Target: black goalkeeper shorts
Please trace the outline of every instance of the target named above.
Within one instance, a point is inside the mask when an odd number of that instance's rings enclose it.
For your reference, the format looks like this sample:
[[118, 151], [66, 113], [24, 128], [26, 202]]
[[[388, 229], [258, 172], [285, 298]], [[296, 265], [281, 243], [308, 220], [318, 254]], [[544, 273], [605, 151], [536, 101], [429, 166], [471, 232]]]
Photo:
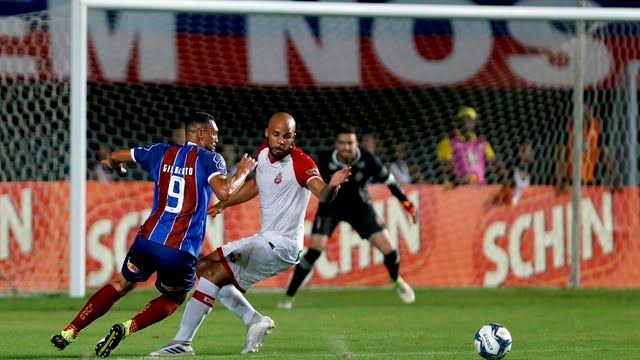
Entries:
[[312, 234], [317, 234], [331, 236], [339, 222], [343, 221], [348, 223], [359, 235], [363, 239], [369, 239], [372, 234], [381, 231], [385, 228], [384, 223], [378, 216], [370, 203], [363, 203], [356, 206], [351, 206], [345, 211], [339, 211], [329, 205], [324, 204], [320, 204], [313, 223]]

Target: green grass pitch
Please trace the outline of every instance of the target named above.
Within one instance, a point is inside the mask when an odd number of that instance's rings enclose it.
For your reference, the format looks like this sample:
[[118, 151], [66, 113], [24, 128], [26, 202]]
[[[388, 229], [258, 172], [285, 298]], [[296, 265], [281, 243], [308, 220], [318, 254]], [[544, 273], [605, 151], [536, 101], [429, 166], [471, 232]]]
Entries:
[[[197, 334], [194, 344], [197, 355], [191, 359], [435, 359], [479, 359], [472, 346], [474, 333], [483, 323], [500, 322], [508, 327], [514, 338], [513, 350], [507, 359], [640, 359], [640, 291], [494, 290], [418, 290], [416, 304], [404, 306], [391, 290], [350, 290], [346, 291], [304, 291], [298, 296], [294, 309], [289, 311], [275, 309], [280, 293], [249, 292], [248, 297], [259, 311], [272, 317], [278, 327], [266, 340], [261, 353], [242, 356], [238, 353], [244, 342], [244, 325], [219, 303]], [[105, 334], [112, 324], [126, 320], [139, 311], [157, 293], [149, 291], [135, 291], [115, 305], [112, 311], [84, 330], [79, 339], [61, 353], [49, 343], [51, 335], [69, 322], [85, 300], [69, 299], [64, 295], [0, 299], [0, 359], [92, 358], [96, 341]], [[146, 354], [171, 340], [177, 329], [182, 313], [182, 307], [171, 317], [126, 339], [112, 354], [110, 358], [139, 359], [146, 358]]]

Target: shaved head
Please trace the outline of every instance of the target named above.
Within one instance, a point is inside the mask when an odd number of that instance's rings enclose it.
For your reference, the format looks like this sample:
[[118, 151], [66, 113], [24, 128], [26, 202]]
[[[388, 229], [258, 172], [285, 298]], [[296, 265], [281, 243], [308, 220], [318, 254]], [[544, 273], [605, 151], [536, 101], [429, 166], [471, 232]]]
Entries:
[[296, 124], [295, 120], [291, 114], [284, 112], [275, 113], [269, 120], [268, 125], [269, 129], [279, 126], [291, 129], [295, 132]]
[[265, 137], [267, 138], [271, 157], [277, 160], [281, 159], [288, 155], [295, 138], [296, 124], [295, 120], [292, 115], [284, 112], [277, 112], [269, 120], [267, 128], [265, 131]]

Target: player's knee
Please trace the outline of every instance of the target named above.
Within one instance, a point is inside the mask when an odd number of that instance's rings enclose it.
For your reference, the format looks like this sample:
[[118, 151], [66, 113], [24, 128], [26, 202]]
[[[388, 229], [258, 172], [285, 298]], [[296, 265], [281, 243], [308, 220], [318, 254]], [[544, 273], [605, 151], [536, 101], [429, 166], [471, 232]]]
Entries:
[[210, 269], [214, 267], [217, 262], [218, 264], [220, 260], [218, 255], [216, 251], [198, 260], [196, 264], [196, 272], [197, 276], [204, 276], [208, 271]]
[[322, 235], [314, 235], [316, 234], [312, 235], [310, 240], [309, 249], [314, 249], [318, 251], [319, 252], [321, 252], [325, 250], [327, 245], [327, 237]]
[[137, 283], [126, 280], [121, 274], [118, 278], [111, 283], [120, 296], [121, 297], [123, 296], [136, 287]]

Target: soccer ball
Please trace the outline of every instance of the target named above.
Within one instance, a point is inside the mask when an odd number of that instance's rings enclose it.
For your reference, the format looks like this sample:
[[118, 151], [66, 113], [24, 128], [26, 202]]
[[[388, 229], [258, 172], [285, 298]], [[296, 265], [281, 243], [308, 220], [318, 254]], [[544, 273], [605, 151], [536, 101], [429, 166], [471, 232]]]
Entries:
[[492, 323], [483, 326], [476, 332], [474, 341], [477, 352], [483, 359], [502, 359], [510, 352], [512, 345], [512, 337], [507, 328], [499, 324]]

